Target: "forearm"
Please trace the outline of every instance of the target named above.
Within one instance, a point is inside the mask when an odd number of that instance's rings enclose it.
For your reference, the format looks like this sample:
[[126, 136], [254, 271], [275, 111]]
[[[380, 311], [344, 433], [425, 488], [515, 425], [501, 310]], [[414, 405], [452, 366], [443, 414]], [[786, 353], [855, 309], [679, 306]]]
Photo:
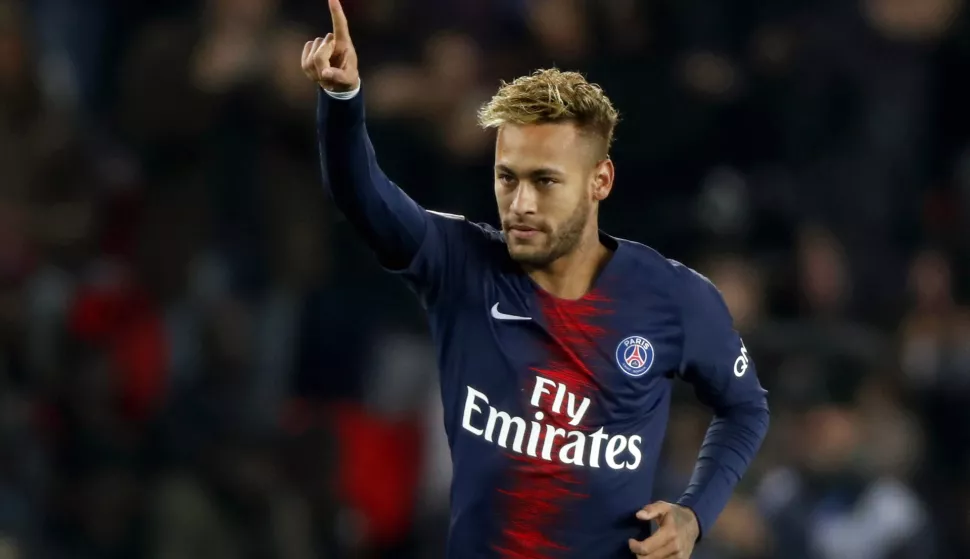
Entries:
[[716, 415], [706, 434], [690, 483], [678, 503], [691, 509], [696, 514], [702, 536], [709, 530], [729, 500], [737, 484], [760, 447], [768, 429], [769, 412], [766, 403], [740, 406]]
[[321, 89], [318, 94], [317, 125], [319, 155], [324, 186], [337, 207], [374, 251], [385, 266], [392, 268], [406, 268], [420, 247], [428, 226], [428, 219], [425, 211], [386, 176], [377, 163], [375, 152], [367, 133], [362, 95], [358, 94], [347, 100], [333, 99]]

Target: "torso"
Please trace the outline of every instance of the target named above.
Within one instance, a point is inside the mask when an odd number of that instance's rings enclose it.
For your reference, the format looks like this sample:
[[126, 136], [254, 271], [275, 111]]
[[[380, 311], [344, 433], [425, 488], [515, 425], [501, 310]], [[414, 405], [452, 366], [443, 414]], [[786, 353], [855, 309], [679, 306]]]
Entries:
[[589, 293], [577, 301], [558, 299], [542, 291], [510, 260], [499, 235], [489, 230], [478, 248], [480, 270], [467, 270], [468, 283], [428, 309], [433, 335], [437, 346], [447, 431], [454, 464], [450, 557], [627, 557], [626, 538], [639, 536], [643, 529], [633, 516], [649, 499], [668, 414], [671, 378], [681, 364], [681, 338], [677, 306], [667, 291], [666, 260], [642, 245], [618, 240], [616, 250]]

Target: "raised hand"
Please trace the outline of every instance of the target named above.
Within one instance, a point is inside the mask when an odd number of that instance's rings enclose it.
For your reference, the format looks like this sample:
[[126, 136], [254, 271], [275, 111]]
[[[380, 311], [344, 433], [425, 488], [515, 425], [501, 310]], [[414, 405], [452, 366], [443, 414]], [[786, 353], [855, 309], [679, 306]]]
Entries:
[[302, 56], [302, 69], [309, 79], [320, 85], [323, 89], [334, 92], [345, 92], [354, 90], [359, 84], [359, 75], [357, 65], [357, 55], [350, 37], [348, 22], [339, 0], [329, 0], [329, 6], [332, 18], [333, 32], [328, 34], [323, 38], [318, 38], [305, 44]]

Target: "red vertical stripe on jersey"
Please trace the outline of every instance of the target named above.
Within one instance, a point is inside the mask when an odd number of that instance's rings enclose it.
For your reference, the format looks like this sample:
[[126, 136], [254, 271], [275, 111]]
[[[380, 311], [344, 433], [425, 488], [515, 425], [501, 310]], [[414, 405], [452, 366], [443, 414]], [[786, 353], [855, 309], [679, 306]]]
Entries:
[[[533, 412], [543, 411], [543, 434], [540, 440], [539, 458], [524, 454], [508, 454], [514, 464], [510, 487], [499, 490], [504, 501], [502, 539], [496, 549], [503, 559], [552, 559], [567, 551], [567, 547], [553, 539], [556, 531], [564, 528], [564, 512], [586, 497], [577, 467], [561, 463], [557, 457], [566, 442], [565, 437], [554, 437], [551, 461], [543, 460], [541, 451], [547, 424], [568, 431], [592, 431], [587, 420], [576, 426], [569, 425], [569, 418], [566, 414], [553, 412], [553, 397], [545, 397], [536, 409], [527, 403], [527, 420], [534, 420]], [[540, 294], [539, 299], [549, 334], [549, 365], [532, 370], [535, 374], [523, 393], [530, 397], [535, 386], [535, 376], [541, 376], [567, 387], [568, 391], [581, 399], [587, 397], [592, 401], [598, 382], [585, 362], [597, 348], [597, 342], [606, 332], [591, 319], [610, 313], [607, 299], [594, 291], [581, 300], [571, 301], [556, 299], [547, 294]], [[584, 419], [589, 418], [592, 410], [587, 410]]]

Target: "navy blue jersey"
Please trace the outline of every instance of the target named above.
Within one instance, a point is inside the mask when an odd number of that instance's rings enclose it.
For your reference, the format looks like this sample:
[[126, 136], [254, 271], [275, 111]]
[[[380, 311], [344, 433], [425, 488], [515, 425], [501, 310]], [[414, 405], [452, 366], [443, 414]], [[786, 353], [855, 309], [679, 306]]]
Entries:
[[366, 132], [362, 96], [344, 102], [319, 95], [318, 122], [323, 178], [334, 200], [388, 269], [401, 276], [418, 296], [427, 312], [437, 353], [446, 430], [453, 462], [448, 558], [629, 558], [628, 538], [645, 536], [645, 526], [633, 515], [649, 502], [668, 417], [672, 384], [678, 377], [692, 384], [699, 399], [712, 408], [715, 416], [703, 445], [695, 472], [679, 503], [696, 512], [702, 534], [712, 525], [766, 434], [768, 419], [766, 398], [752, 362], [715, 287], [701, 275], [643, 245], [601, 234], [601, 241], [614, 252], [589, 293], [577, 301], [559, 299], [542, 290], [509, 256], [502, 234], [489, 226], [472, 223], [461, 217], [424, 210], [382, 174]]

